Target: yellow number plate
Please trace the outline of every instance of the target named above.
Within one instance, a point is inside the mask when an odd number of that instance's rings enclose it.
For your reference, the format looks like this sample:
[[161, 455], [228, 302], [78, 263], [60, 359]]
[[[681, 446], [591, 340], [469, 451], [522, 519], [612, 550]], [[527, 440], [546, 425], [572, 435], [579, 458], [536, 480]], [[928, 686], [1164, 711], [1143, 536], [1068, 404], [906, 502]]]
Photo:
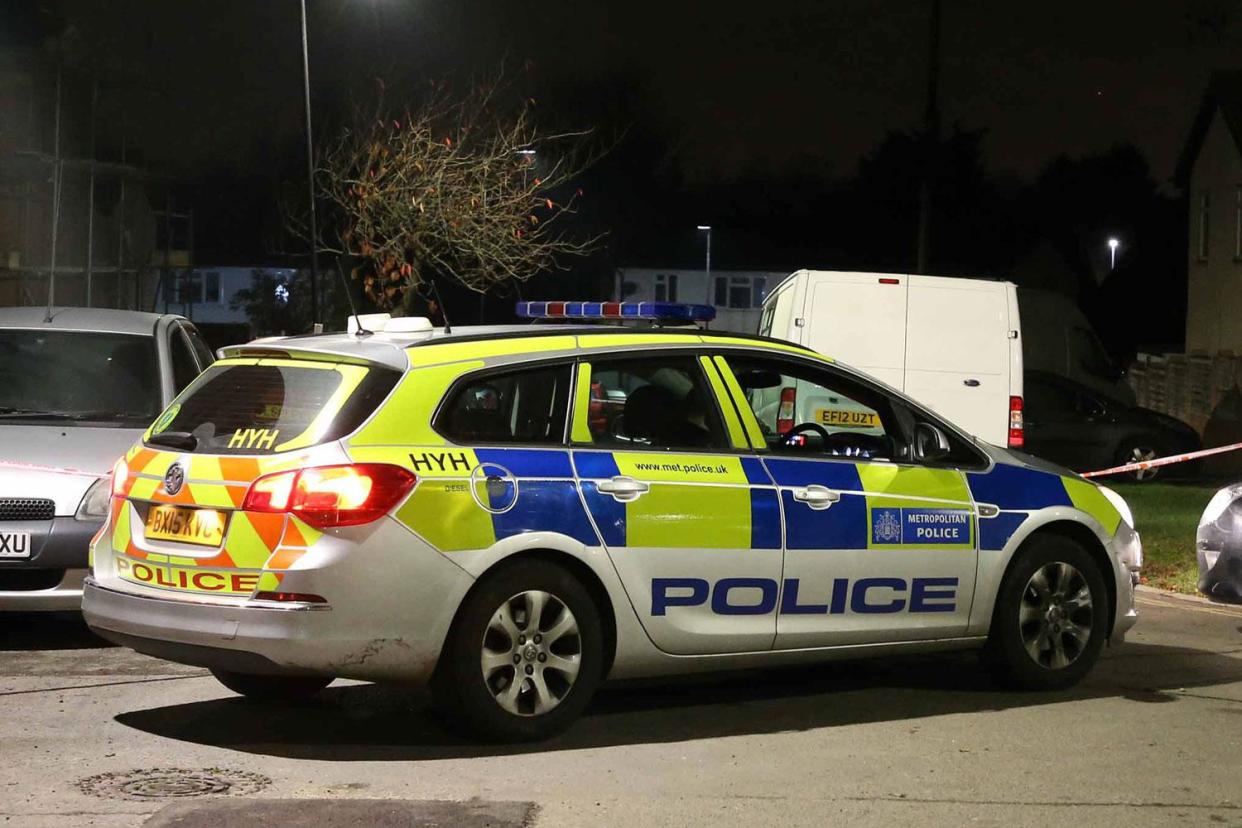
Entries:
[[217, 546], [221, 544], [226, 521], [226, 514], [221, 511], [164, 505], [151, 506], [146, 520], [145, 533], [148, 539], [173, 541], [208, 546]]
[[878, 428], [882, 425], [877, 412], [824, 408], [816, 410], [816, 422], [822, 425], [843, 428]]

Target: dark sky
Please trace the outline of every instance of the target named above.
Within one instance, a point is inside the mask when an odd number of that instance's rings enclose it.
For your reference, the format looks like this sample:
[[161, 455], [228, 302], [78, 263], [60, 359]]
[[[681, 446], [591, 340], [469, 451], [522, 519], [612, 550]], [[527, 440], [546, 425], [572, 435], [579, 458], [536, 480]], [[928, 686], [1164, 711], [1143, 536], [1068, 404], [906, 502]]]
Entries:
[[[846, 176], [888, 130], [914, 128], [923, 114], [929, 0], [818, 0], [679, 2], [675, 0], [308, 0], [315, 106], [327, 113], [355, 98], [374, 74], [386, 78], [393, 99], [418, 82], [454, 70], [483, 71], [504, 57], [531, 91], [552, 101], [591, 100], [630, 90], [630, 117], [637, 127], [664, 136], [679, 169], [691, 180], [802, 167]], [[1168, 178], [1210, 71], [1242, 64], [1242, 2], [1234, 0], [1043, 0], [1037, 3], [990, 0], [944, 0], [942, 99], [944, 124], [986, 129], [985, 160], [989, 168], [1031, 176], [1056, 154], [1084, 154], [1130, 140], [1146, 154], [1158, 181]], [[105, 62], [141, 88], [124, 107], [149, 162], [183, 171], [207, 167], [266, 168], [297, 152], [301, 91], [298, 10], [295, 0], [27, 0], [72, 20], [90, 60]], [[587, 119], [608, 102], [596, 101], [581, 112]]]

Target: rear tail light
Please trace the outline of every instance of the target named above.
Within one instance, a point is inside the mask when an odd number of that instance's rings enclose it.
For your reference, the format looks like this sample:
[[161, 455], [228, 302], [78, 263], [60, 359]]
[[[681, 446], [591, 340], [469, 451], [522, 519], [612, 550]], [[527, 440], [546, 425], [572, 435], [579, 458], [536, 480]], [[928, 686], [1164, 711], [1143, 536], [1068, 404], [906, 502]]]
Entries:
[[783, 387], [780, 393], [780, 401], [777, 414], [777, 433], [782, 434], [788, 433], [795, 425], [794, 421], [796, 404], [796, 387]]
[[355, 464], [307, 468], [267, 475], [254, 480], [242, 504], [243, 511], [291, 513], [317, 529], [365, 524], [383, 517], [411, 490], [417, 479], [414, 474], [399, 466], [384, 464]]
[[288, 603], [289, 602], [323, 604], [327, 604], [327, 599], [319, 595], [307, 593], [287, 592], [276, 592], [265, 591], [258, 592], [252, 597], [256, 600], [261, 600]]
[[117, 461], [112, 470], [111, 493], [112, 497], [120, 497], [124, 496], [129, 473], [127, 464], [123, 458]]
[[1023, 448], [1024, 442], [1023, 398], [1019, 396], [1010, 396], [1009, 404], [1008, 448]]

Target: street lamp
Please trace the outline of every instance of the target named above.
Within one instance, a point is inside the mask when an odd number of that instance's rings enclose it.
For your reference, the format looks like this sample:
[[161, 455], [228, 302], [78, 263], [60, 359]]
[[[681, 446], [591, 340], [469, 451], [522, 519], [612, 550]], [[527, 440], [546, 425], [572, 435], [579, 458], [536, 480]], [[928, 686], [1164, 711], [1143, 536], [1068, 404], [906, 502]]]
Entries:
[[306, 4], [305, 0], [300, 0], [305, 116], [305, 125], [307, 156], [308, 186], [310, 205], [309, 219], [311, 242], [310, 260], [311, 268], [311, 305], [312, 325], [319, 323], [319, 284], [317, 262], [317, 221], [315, 203], [314, 168], [311, 103], [309, 78]]
[[1119, 240], [1115, 237], [1110, 237], [1107, 242], [1110, 253], [1110, 271], [1115, 269], [1116, 252], [1120, 244]]
[[706, 279], [705, 304], [709, 305], [713, 305], [713, 296], [711, 274], [711, 235], [712, 227], [709, 225], [698, 225], [696, 230], [706, 233], [706, 252], [705, 273]]

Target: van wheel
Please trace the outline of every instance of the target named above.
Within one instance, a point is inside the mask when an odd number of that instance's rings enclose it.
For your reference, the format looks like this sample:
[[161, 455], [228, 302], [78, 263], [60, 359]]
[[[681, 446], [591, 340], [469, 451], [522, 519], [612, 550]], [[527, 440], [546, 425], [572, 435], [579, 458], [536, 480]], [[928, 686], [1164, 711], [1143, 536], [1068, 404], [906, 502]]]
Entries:
[[1001, 583], [987, 647], [989, 659], [1002, 682], [1017, 689], [1048, 690], [1068, 688], [1083, 678], [1097, 660], [1107, 634], [1109, 603], [1102, 574], [1092, 557], [1078, 544], [1057, 534], [1032, 537], [1018, 552], [1018, 558]]
[[582, 713], [602, 679], [603, 639], [599, 612], [585, 587], [565, 569], [542, 560], [525, 560], [509, 565], [486, 577], [466, 599], [449, 635], [433, 685], [437, 704], [479, 737], [495, 741], [527, 741], [543, 739], [562, 731]]
[[248, 674], [222, 670], [212, 669], [211, 673], [223, 685], [230, 690], [249, 699], [260, 701], [294, 701], [308, 698], [323, 689], [333, 681], [333, 677], [315, 676], [292, 676]]

